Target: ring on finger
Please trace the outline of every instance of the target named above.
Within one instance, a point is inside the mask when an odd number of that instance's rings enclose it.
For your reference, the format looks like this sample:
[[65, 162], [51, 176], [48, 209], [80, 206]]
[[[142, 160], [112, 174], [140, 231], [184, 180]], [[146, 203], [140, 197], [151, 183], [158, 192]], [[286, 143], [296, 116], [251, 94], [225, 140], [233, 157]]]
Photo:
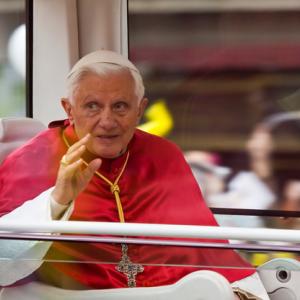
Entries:
[[60, 162], [61, 165], [66, 166], [69, 164], [67, 159], [65, 154], [64, 156], [63, 154], [63, 156]]

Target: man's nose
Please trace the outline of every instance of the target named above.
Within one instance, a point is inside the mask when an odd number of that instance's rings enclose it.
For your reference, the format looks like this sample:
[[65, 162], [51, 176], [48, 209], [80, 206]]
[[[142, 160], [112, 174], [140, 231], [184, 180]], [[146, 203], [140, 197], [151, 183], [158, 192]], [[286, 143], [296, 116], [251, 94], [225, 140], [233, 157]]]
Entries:
[[114, 128], [117, 127], [117, 123], [114, 115], [111, 109], [105, 109], [101, 112], [100, 117], [98, 123], [99, 126], [106, 130], [109, 130]]

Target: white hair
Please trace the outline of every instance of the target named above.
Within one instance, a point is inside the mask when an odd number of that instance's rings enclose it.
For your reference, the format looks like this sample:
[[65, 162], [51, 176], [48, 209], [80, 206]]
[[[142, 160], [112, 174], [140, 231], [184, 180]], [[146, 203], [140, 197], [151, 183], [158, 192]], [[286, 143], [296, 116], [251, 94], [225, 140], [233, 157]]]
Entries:
[[67, 81], [67, 94], [70, 102], [72, 102], [74, 92], [80, 82], [84, 77], [84, 76], [88, 74], [93, 73], [100, 76], [103, 75], [107, 75], [116, 72], [121, 72], [125, 70], [128, 70], [133, 78], [135, 86], [135, 94], [139, 102], [144, 96], [145, 89], [144, 87], [143, 80], [139, 72], [127, 67], [118, 64], [101, 62], [102, 63], [94, 63], [87, 66], [83, 66], [78, 68], [72, 73], [68, 76]]

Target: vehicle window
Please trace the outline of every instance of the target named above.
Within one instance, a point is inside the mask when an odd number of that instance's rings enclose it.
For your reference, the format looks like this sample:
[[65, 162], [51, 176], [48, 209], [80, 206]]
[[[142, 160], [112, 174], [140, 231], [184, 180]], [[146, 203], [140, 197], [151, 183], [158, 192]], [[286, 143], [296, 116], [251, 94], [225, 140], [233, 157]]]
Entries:
[[25, 84], [26, 47], [25, 12], [25, 0], [13, 0], [15, 1], [0, 0], [0, 88], [1, 92], [0, 101], [0, 117], [25, 116], [26, 99]]
[[129, 0], [129, 57], [142, 70], [151, 106], [163, 101], [173, 122], [170, 130], [163, 134], [178, 144], [185, 153], [209, 206], [216, 208], [259, 209], [299, 211], [300, 205], [300, 112], [299, 90], [300, 74], [300, 7], [297, 1], [289, 1], [285, 4], [272, 1], [225, 1], [167, 1]]

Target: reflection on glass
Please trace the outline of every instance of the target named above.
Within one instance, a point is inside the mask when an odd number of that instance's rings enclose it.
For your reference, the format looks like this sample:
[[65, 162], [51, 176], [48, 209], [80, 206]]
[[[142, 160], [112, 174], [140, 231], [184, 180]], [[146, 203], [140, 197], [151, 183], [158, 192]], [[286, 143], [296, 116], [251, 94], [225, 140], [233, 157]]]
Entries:
[[25, 51], [26, 47], [25, 38], [25, 0], [11, 1], [0, 0], [0, 63], [0, 87], [1, 91], [0, 104], [0, 117], [25, 116], [25, 63], [26, 55]]
[[[84, 289], [84, 295], [91, 297], [93, 292], [101, 293], [109, 293], [109, 289], [104, 292], [103, 288], [114, 287], [119, 280], [122, 287], [126, 282], [119, 277], [117, 267], [120, 263], [121, 255], [119, 250], [121, 246], [119, 243], [111, 243], [101, 242], [96, 243], [82, 242], [89, 237], [73, 235], [73, 241], [54, 243], [55, 251], [51, 250], [44, 256], [37, 248], [43, 247], [42, 242], [19, 240], [1, 240], [1, 243], [5, 243], [5, 247], [1, 247], [0, 268], [0, 281], [2, 286], [6, 287], [1, 295], [10, 296], [23, 292], [22, 299], [28, 299], [32, 296], [41, 293], [57, 293], [59, 299], [70, 299], [62, 297], [79, 295]], [[300, 271], [299, 256], [299, 247], [295, 246], [293, 251], [285, 244], [286, 251], [281, 252], [269, 245], [269, 250], [260, 251], [255, 249], [255, 245], [262, 246], [264, 244], [248, 244], [241, 252], [242, 256], [254, 265], [246, 265], [245, 262], [225, 259], [226, 254], [224, 249], [216, 249], [224, 259], [216, 264], [207, 264], [201, 255], [195, 256], [195, 252], [204, 251], [205, 256], [210, 247], [183, 246], [179, 240], [173, 240], [173, 243], [182, 246], [176, 246], [136, 244], [128, 244], [128, 254], [135, 265], [140, 264], [146, 269], [142, 272], [133, 275], [135, 283], [140, 287], [151, 287], [153, 282], [147, 280], [151, 277], [158, 278], [168, 277], [172, 273], [172, 281], [166, 281], [164, 285], [170, 285], [171, 292], [173, 284], [177, 282], [174, 278], [178, 277], [178, 281], [182, 280], [186, 281], [188, 276], [197, 271], [208, 270], [221, 274], [229, 279], [234, 273], [251, 272], [257, 271], [264, 287], [270, 293], [275, 292], [284, 286], [287, 294], [282, 295], [298, 294], [297, 279]], [[22, 243], [28, 243], [27, 247], [36, 247], [36, 251], [26, 251], [21, 255], [15, 256], [22, 247]], [[80, 250], [89, 246], [93, 249], [84, 255], [78, 255]], [[9, 253], [2, 250], [10, 244], [16, 246]], [[67, 237], [63, 235], [53, 237], [54, 239]], [[124, 274], [129, 276], [130, 270], [126, 269]], [[160, 239], [162, 244], [171, 240]], [[197, 285], [201, 285], [204, 281], [196, 281]], [[88, 236], [92, 239], [97, 240], [96, 236]], [[166, 253], [171, 254], [166, 261]], [[74, 244], [75, 239], [82, 241]], [[17, 285], [12, 283], [17, 280]], [[181, 284], [180, 289], [185, 289]], [[43, 236], [49, 239], [49, 235]], [[66, 254], [65, 249], [69, 249]], [[113, 281], [112, 273], [115, 277]], [[140, 259], [144, 255], [144, 259]]]
[[[221, 7], [214, 1], [174, 1], [171, 6], [169, 1], [155, 1], [129, 0], [129, 34], [130, 58], [143, 71], [149, 99], [153, 101], [163, 96], [173, 119], [174, 127], [167, 137], [176, 142], [186, 153], [186, 157], [204, 194], [209, 206], [214, 207], [260, 209], [277, 209], [299, 211], [300, 205], [300, 195], [298, 186], [300, 181], [300, 140], [299, 103], [300, 61], [299, 57], [300, 45], [300, 9], [296, 2], [289, 7], [282, 4], [279, 9], [275, 3], [263, 2], [264, 10], [251, 4], [242, 6], [242, 1], [234, 1], [229, 4], [223, 3]], [[253, 218], [253, 226], [262, 225], [260, 218]]]

